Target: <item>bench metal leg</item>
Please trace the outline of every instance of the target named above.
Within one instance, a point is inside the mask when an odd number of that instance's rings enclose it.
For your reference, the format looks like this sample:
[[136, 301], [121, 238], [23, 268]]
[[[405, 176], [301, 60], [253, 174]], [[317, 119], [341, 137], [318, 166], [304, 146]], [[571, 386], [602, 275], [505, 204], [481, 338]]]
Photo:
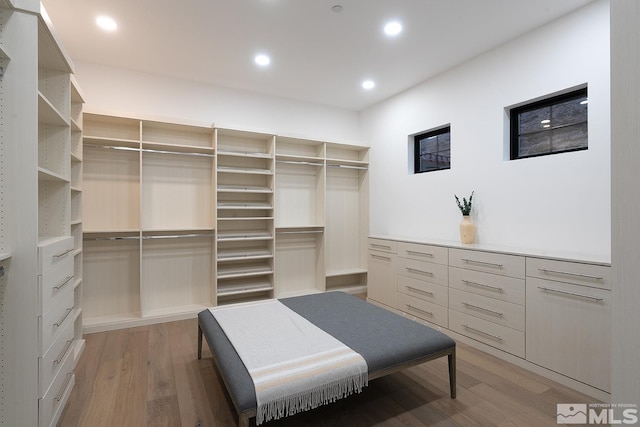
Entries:
[[201, 359], [202, 355], [202, 350], [203, 332], [201, 327], [199, 323], [198, 326], [198, 351], [197, 355], [198, 359]]
[[448, 355], [449, 376], [450, 386], [450, 394], [452, 399], [456, 399], [456, 362], [455, 347], [450, 355]]

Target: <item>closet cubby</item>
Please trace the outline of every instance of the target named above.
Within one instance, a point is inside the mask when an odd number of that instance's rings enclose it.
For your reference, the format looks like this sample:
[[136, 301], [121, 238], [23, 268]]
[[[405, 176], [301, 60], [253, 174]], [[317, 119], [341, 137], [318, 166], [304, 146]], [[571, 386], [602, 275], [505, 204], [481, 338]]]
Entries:
[[322, 227], [315, 227], [303, 228], [297, 227], [293, 228], [279, 228], [276, 233], [275, 281], [276, 297], [285, 297], [325, 291], [324, 280], [325, 276], [324, 267], [324, 236]]

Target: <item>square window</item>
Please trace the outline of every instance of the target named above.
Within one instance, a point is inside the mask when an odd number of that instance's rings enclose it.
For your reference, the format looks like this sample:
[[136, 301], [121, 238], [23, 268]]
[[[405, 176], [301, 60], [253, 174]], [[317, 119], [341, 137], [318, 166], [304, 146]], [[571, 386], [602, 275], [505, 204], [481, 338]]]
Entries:
[[588, 108], [587, 87], [565, 94], [551, 97], [515, 108], [510, 110], [511, 146], [510, 159], [515, 159], [560, 153], [579, 150], [584, 150], [588, 148]]
[[430, 131], [414, 136], [414, 173], [420, 173], [446, 169], [450, 169], [450, 126], [445, 127]]

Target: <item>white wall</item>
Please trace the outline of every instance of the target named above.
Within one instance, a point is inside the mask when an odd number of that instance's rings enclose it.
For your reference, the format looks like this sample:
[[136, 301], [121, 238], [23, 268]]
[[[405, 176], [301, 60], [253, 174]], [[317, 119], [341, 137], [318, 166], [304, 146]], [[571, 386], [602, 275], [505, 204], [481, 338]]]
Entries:
[[194, 122], [200, 124], [233, 127], [343, 143], [361, 144], [358, 113], [352, 111], [274, 97], [243, 91], [213, 86], [88, 63], [75, 62], [76, 79], [86, 98], [85, 111], [142, 118], [153, 118], [161, 120]]
[[[610, 255], [610, 165], [609, 14], [608, 1], [601, 0], [438, 76], [410, 90], [361, 112], [362, 140], [371, 143], [371, 235], [402, 235], [453, 240], [459, 240], [460, 213], [454, 201], [454, 194], [467, 196], [475, 190], [473, 216], [478, 227], [477, 242], [523, 248], [592, 254], [608, 260]], [[504, 108], [585, 83], [589, 86], [589, 148], [585, 151], [513, 161], [507, 160]], [[452, 158], [450, 170], [413, 175], [409, 172], [408, 135], [451, 123]]]

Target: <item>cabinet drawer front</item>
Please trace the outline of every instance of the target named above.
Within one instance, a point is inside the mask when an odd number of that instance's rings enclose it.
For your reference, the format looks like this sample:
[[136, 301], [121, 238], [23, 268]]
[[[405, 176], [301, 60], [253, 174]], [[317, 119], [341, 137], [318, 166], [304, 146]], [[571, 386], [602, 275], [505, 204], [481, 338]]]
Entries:
[[69, 353], [73, 351], [74, 327], [73, 322], [66, 322], [63, 330], [58, 338], [54, 341], [52, 345], [44, 356], [38, 359], [39, 365], [39, 381], [40, 379], [39, 397], [45, 396], [56, 374], [59, 372], [63, 362]]
[[527, 276], [556, 281], [605, 289], [611, 289], [611, 268], [607, 266], [564, 261], [552, 260], [536, 258], [527, 258], [526, 267]]
[[38, 276], [38, 288], [40, 304], [39, 305], [39, 315], [42, 315], [49, 311], [55, 303], [58, 295], [67, 287], [73, 287], [74, 269], [74, 261], [73, 257], [67, 256], [58, 264], [49, 271], [43, 275]]
[[72, 323], [74, 304], [74, 293], [72, 287], [66, 287], [56, 298], [56, 303], [51, 310], [42, 316], [38, 316], [39, 325], [40, 351], [39, 355], [44, 355], [48, 350], [54, 341], [61, 333], [66, 323]]
[[371, 250], [387, 252], [393, 253], [397, 253], [397, 242], [395, 241], [385, 240], [381, 239], [369, 238], [368, 241], [368, 249]]
[[67, 258], [71, 258], [73, 257], [72, 253], [74, 248], [74, 239], [71, 235], [67, 237], [47, 240], [38, 245], [38, 274], [44, 274]]
[[510, 255], [487, 252], [458, 249], [453, 248], [449, 250], [449, 265], [451, 266], [486, 272], [519, 278], [525, 278], [525, 258], [517, 255]]
[[433, 323], [446, 328], [448, 327], [448, 321], [447, 308], [439, 305], [435, 304], [407, 295], [400, 293], [398, 296], [398, 304], [397, 309], [431, 323]]
[[522, 358], [525, 356], [525, 336], [524, 332], [518, 331], [505, 326], [501, 325], [461, 313], [454, 310], [449, 310], [449, 329], [460, 334], [474, 339]]
[[48, 427], [55, 426], [68, 399], [75, 382], [75, 377], [73, 373], [74, 358], [70, 351], [64, 360], [60, 369], [46, 395], [42, 398], [38, 400], [39, 412], [39, 427]]
[[480, 295], [451, 288], [449, 295], [449, 308], [455, 310], [518, 330], [525, 331], [525, 306], [519, 305], [508, 302], [487, 297]]
[[543, 280], [535, 278], [527, 278], [527, 314], [526, 318], [527, 336], [527, 360], [603, 390], [610, 391], [611, 315], [611, 291]]
[[449, 267], [449, 285], [450, 287], [493, 298], [523, 305], [525, 304], [525, 280], [516, 278], [454, 267]]
[[403, 258], [397, 258], [397, 274], [444, 285], [448, 285], [448, 269], [446, 265], [436, 264], [428, 262], [414, 260]]
[[412, 259], [426, 261], [439, 264], [448, 264], [448, 249], [444, 247], [412, 243], [400, 242], [398, 244], [398, 252], [399, 256]]
[[420, 280], [410, 277], [398, 275], [398, 292], [440, 305], [446, 307], [448, 306], [448, 287], [437, 284]]

